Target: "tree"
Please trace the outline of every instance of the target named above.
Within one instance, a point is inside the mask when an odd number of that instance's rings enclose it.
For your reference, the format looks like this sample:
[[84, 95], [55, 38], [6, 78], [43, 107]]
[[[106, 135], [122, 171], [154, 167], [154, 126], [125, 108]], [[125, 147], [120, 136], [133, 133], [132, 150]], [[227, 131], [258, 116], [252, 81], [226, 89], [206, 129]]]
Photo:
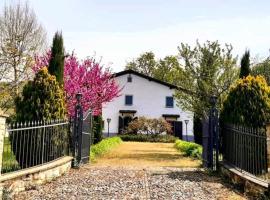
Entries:
[[[70, 116], [74, 116], [74, 106], [76, 103], [76, 95], [79, 91], [83, 95], [82, 102], [83, 111], [85, 112], [91, 108], [95, 117], [101, 113], [102, 105], [113, 100], [114, 98], [119, 96], [121, 90], [118, 85], [113, 78], [109, 68], [104, 68], [92, 58], [87, 58], [80, 63], [77, 58], [73, 53], [65, 58], [64, 67], [64, 88], [66, 96], [67, 109]], [[45, 66], [49, 66], [48, 65], [50, 58], [50, 52], [48, 52], [42, 56], [35, 56], [35, 63], [32, 67], [33, 71], [36, 73]]]
[[269, 57], [262, 62], [257, 64], [253, 67], [251, 71], [251, 75], [256, 76], [256, 75], [260, 75], [264, 77], [266, 80], [269, 86], [270, 84], [270, 57]]
[[222, 100], [227, 92], [231, 84], [236, 80], [237, 76], [236, 59], [232, 55], [232, 46], [225, 43], [225, 48], [222, 48], [218, 41], [212, 42], [208, 41], [202, 45], [198, 41], [194, 48], [192, 48], [187, 44], [182, 44], [178, 47], [180, 60], [184, 65], [184, 72], [182, 78], [178, 80], [177, 86], [183, 90], [176, 93], [176, 97], [177, 101], [183, 108], [194, 112], [195, 116], [201, 119], [206, 114], [207, 114], [210, 107], [209, 99], [212, 95], [218, 97], [218, 108], [220, 109]]
[[246, 51], [245, 52], [241, 59], [241, 63], [240, 74], [239, 78], [243, 78], [248, 76], [251, 72], [250, 65], [250, 53], [248, 50]]
[[41, 120], [45, 121], [58, 119], [62, 119], [66, 118], [66, 107], [65, 102], [64, 93], [56, 80], [55, 76], [50, 75], [46, 67], [40, 70], [36, 75], [33, 81], [29, 81], [24, 87], [23, 90], [22, 95], [17, 97], [15, 101], [16, 109], [16, 120], [20, 122], [25, 122]]
[[132, 61], [127, 63], [125, 69], [131, 69], [149, 76], [152, 76], [153, 78], [153, 74], [157, 64], [155, 58], [155, 56], [153, 52], [146, 52], [142, 54], [139, 57]]
[[156, 60], [153, 52], [146, 52], [142, 54], [139, 57], [132, 61], [127, 63], [126, 68], [127, 69], [131, 69], [139, 72], [152, 77], [168, 83], [174, 84], [176, 83], [178, 79], [180, 79], [183, 74], [183, 70], [180, 65], [176, 56], [167, 56], [163, 59]]
[[[14, 5], [5, 6], [0, 16], [0, 81], [8, 83], [9, 87], [3, 88], [8, 92], [10, 98], [5, 99], [5, 102], [1, 102], [0, 107], [6, 112], [10, 107], [8, 106], [16, 97], [20, 90], [20, 86], [23, 85], [25, 79], [28, 79], [31, 74], [30, 66], [33, 59], [34, 54], [41, 51], [44, 47], [46, 42], [46, 34], [42, 26], [38, 22], [35, 14], [33, 10], [29, 8], [28, 4], [26, 2], [23, 6], [19, 3]], [[6, 91], [1, 91], [1, 93]]]
[[49, 63], [48, 70], [50, 74], [55, 76], [60, 85], [63, 85], [64, 67], [64, 50], [62, 33], [58, 32], [56, 32], [53, 39], [53, 42], [51, 50], [51, 58]]
[[224, 102], [223, 107], [221, 114], [221, 118], [223, 122], [228, 123], [236, 124], [256, 128], [260, 128], [264, 126], [266, 122], [268, 122], [270, 118], [270, 88], [267, 84], [265, 80], [262, 76], [258, 76], [254, 77], [249, 75], [249, 76], [243, 78], [238, 80], [230, 89], [230, 91]]

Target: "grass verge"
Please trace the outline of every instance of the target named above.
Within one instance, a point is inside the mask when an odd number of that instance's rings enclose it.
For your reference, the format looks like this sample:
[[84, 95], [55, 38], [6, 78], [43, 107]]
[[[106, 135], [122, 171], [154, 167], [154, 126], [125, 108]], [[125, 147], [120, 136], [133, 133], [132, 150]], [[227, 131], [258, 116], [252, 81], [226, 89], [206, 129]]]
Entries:
[[189, 156], [194, 158], [201, 159], [202, 155], [202, 146], [198, 144], [191, 142], [189, 142], [181, 140], [176, 140], [175, 143], [174, 147], [178, 150], [184, 153], [185, 156]]
[[171, 135], [152, 135], [140, 134], [136, 135], [130, 134], [123, 134], [118, 136], [124, 141], [144, 142], [150, 142], [167, 143], [174, 143], [178, 138], [175, 137]]
[[120, 137], [110, 137], [112, 138], [108, 138], [104, 139], [100, 142], [92, 146], [90, 150], [90, 158], [91, 162], [93, 162], [95, 161], [97, 157], [101, 156], [108, 152], [115, 147], [119, 145], [122, 141]]

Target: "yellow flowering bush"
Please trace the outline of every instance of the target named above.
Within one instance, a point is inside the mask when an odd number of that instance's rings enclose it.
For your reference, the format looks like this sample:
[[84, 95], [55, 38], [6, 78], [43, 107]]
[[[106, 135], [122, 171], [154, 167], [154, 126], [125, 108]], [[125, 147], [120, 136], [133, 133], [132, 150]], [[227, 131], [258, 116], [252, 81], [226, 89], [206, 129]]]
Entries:
[[229, 93], [224, 101], [223, 106], [221, 113], [221, 119], [226, 123], [231, 123], [249, 126], [254, 127], [262, 127], [270, 118], [270, 88], [267, 84], [266, 80], [261, 76], [250, 76], [250, 75], [242, 79], [239, 79], [230, 89]]

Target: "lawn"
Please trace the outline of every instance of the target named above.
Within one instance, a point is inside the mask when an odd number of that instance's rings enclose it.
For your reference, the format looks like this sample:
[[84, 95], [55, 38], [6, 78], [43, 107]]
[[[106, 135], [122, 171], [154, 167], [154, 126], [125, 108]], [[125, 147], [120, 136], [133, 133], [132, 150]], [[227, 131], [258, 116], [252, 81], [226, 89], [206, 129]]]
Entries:
[[201, 166], [201, 161], [199, 160], [184, 156], [185, 155], [174, 148], [174, 143], [160, 143], [138, 142], [123, 142], [117, 147], [112, 150], [108, 153], [98, 159], [94, 165], [107, 166], [124, 166], [147, 167], [170, 167], [187, 168], [191, 167], [192, 168]]

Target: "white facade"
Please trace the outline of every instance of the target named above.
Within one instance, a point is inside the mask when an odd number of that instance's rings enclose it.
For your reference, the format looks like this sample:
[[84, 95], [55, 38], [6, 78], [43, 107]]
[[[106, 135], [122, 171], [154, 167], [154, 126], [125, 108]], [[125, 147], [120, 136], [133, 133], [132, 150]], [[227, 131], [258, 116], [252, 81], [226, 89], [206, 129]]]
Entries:
[[[107, 119], [110, 118], [111, 120], [109, 128], [110, 135], [117, 134], [119, 129], [119, 116], [121, 115], [120, 110], [131, 110], [136, 111], [133, 117], [137, 117], [144, 116], [150, 118], [161, 118], [164, 114], [171, 115], [179, 115], [176, 121], [182, 121], [182, 131], [183, 139], [185, 139], [187, 131], [189, 140], [193, 138], [193, 112], [184, 111], [176, 105], [175, 99], [173, 107], [166, 107], [166, 97], [173, 96], [175, 89], [172, 89], [168, 86], [146, 78], [132, 73], [128, 73], [130, 74], [125, 74], [115, 77], [116, 81], [122, 89], [121, 96], [114, 99], [113, 101], [103, 105], [102, 115], [104, 122], [104, 127], [103, 131], [105, 136], [108, 131]], [[133, 95], [133, 105], [125, 105], [125, 95]], [[127, 82], [128, 76], [132, 76], [132, 82]], [[189, 120], [187, 125], [187, 129], [184, 120]]]

